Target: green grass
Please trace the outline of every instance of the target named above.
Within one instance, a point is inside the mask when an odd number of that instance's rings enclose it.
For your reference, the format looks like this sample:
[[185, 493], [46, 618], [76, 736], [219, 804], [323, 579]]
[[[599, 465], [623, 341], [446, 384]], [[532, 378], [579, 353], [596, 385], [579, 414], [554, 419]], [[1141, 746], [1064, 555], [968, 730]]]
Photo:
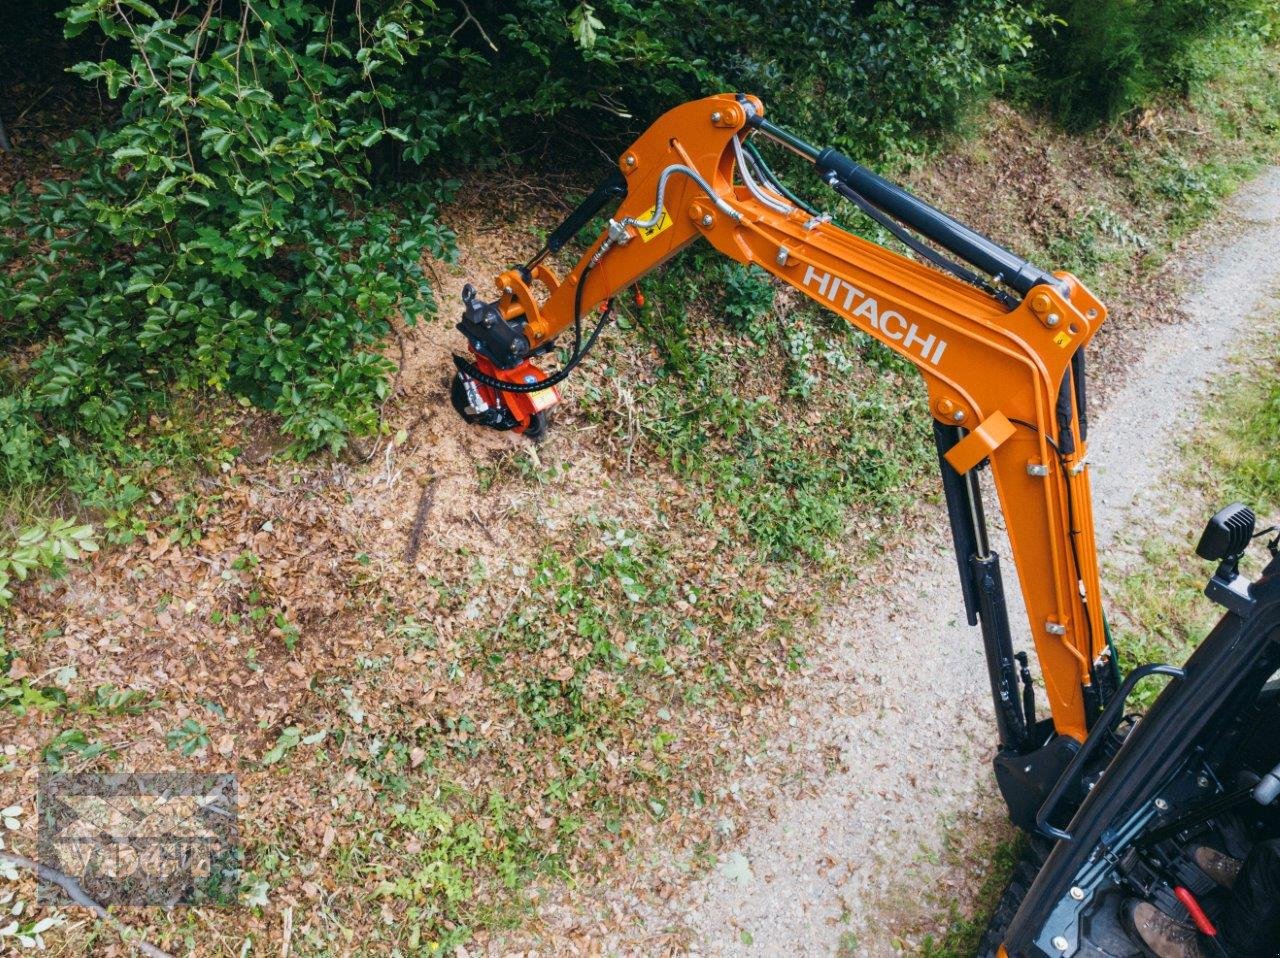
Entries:
[[1250, 359], [1243, 370], [1229, 378], [1215, 394], [1230, 396], [1229, 401], [1214, 403], [1213, 420], [1216, 426], [1208, 438], [1199, 472], [1201, 483], [1217, 485], [1220, 504], [1238, 500], [1252, 505], [1263, 519], [1280, 511], [1280, 379], [1275, 371], [1280, 367], [1280, 349], [1274, 338], [1274, 328], [1280, 320], [1278, 316], [1270, 325], [1272, 335], [1260, 338], [1249, 351]]
[[971, 958], [976, 954], [979, 943], [1006, 887], [1023, 849], [1025, 840], [1020, 834], [1011, 839], [990, 842], [976, 854], [986, 868], [968, 915], [962, 914], [955, 904], [951, 906], [950, 919], [951, 923], [941, 937], [926, 936], [917, 952], [923, 958]]
[[[854, 509], [887, 515], [908, 505], [932, 465], [923, 388], [915, 371], [882, 346], [816, 307], [788, 302], [785, 313], [776, 308], [777, 289], [761, 271], [730, 264], [706, 250], [694, 250], [645, 281], [649, 304], [627, 324], [658, 359], [626, 370], [639, 414], [638, 435], [681, 479], [696, 484], [706, 502], [701, 517], [721, 542], [751, 542], [767, 561], [834, 569], [834, 543], [845, 535]], [[598, 423], [620, 420], [615, 395], [600, 386], [587, 388], [584, 407]], [[612, 378], [637, 350], [615, 343], [606, 373]]]
[[[1176, 544], [1160, 539], [1152, 539], [1143, 545], [1140, 562], [1114, 581], [1110, 608], [1122, 611], [1112, 628], [1121, 668], [1126, 673], [1137, 665], [1164, 661], [1178, 666], [1190, 655], [1218, 618], [1214, 608], [1203, 595], [1205, 575], [1185, 542]], [[1139, 711], [1148, 708], [1163, 688], [1163, 682], [1149, 680], [1136, 688], [1130, 700]]]
[[[1273, 336], [1280, 317], [1274, 318], [1245, 350], [1246, 360], [1214, 386], [1205, 422], [1183, 447], [1182, 484], [1201, 505], [1204, 516], [1233, 501], [1241, 501], [1256, 509], [1263, 527], [1280, 518], [1280, 383], [1275, 375], [1280, 353]], [[1157, 537], [1144, 543], [1140, 560], [1117, 580], [1111, 606], [1124, 612], [1117, 624], [1116, 639], [1123, 669], [1154, 660], [1181, 664], [1217, 621], [1219, 610], [1202, 595], [1208, 569], [1192, 552], [1194, 541], [1190, 536], [1177, 542]], [[1159, 692], [1159, 683], [1143, 685], [1135, 694], [1135, 703], [1145, 708]]]

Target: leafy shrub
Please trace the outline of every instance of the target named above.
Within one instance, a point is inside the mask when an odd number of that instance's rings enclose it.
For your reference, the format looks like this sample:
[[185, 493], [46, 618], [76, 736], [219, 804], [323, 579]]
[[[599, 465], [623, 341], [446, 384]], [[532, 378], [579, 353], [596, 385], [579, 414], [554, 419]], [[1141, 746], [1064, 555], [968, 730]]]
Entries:
[[384, 137], [404, 137], [382, 114], [378, 81], [420, 51], [422, 27], [416, 3], [387, 3], [365, 20], [357, 9], [329, 17], [328, 6], [285, 0], [245, 4], [180, 4], [162, 14], [141, 0], [118, 4], [89, 0], [72, 4], [64, 11], [69, 34], [96, 27], [109, 43], [102, 60], [80, 63], [74, 70], [123, 100], [119, 122], [102, 134], [81, 133], [62, 149], [62, 166], [71, 174], [0, 198], [0, 257], [19, 265], [0, 279], [0, 313], [9, 319], [3, 343], [25, 350], [31, 361], [10, 372], [0, 446], [14, 455], [0, 476], [7, 483], [65, 467], [64, 446], [49, 435], [101, 443], [118, 440], [137, 414], [163, 403], [171, 385], [233, 391], [277, 412], [300, 450], [341, 447], [347, 433], [373, 430], [391, 365], [375, 350], [399, 310], [409, 323], [435, 309], [418, 260], [424, 249], [446, 257], [453, 236], [436, 222], [433, 190], [371, 190], [369, 149]]
[[[75, 72], [119, 105], [105, 131], [84, 131], [64, 146], [59, 176], [0, 198], [0, 259], [14, 265], [0, 276], [0, 344], [12, 357], [0, 374], [0, 486], [84, 476], [76, 448], [120, 448], [141, 414], [167, 404], [172, 390], [229, 390], [277, 413], [299, 452], [341, 448], [349, 434], [375, 430], [391, 367], [378, 349], [397, 314], [409, 322], [435, 311], [419, 254], [452, 255], [453, 236], [437, 219], [444, 174], [537, 146], [539, 163], [574, 161], [616, 148], [669, 105], [725, 88], [758, 92], [781, 121], [864, 159], [882, 158], [953, 122], [972, 102], [1007, 83], [1025, 64], [1037, 30], [1055, 46], [1040, 62], [1054, 68], [1049, 90], [1066, 116], [1086, 97], [1090, 109], [1120, 110], [1149, 88], [1148, 75], [1188, 77], [1192, 41], [1237, 14], [1263, 9], [1263, 0], [1104, 0], [867, 0], [850, 4], [781, 0], [766, 9], [737, 0], [489, 0], [437, 5], [424, 0], [258, 0], [182, 0], [160, 9], [143, 0], [72, 0], [61, 5], [67, 33], [103, 43]], [[764, 301], [744, 278], [730, 275], [729, 312], [749, 326]], [[1047, 32], [1056, 12], [1070, 21], [1057, 35]]]
[[758, 267], [746, 266], [730, 261], [724, 261], [710, 274], [722, 291], [720, 312], [734, 327], [751, 335], [753, 339], [763, 342], [766, 334], [761, 325], [771, 315], [775, 297], [775, 290], [766, 273]]
[[1143, 103], [1164, 89], [1184, 94], [1218, 70], [1220, 55], [1213, 42], [1223, 38], [1266, 33], [1274, 29], [1275, 13], [1271, 0], [1047, 0], [1047, 7], [1059, 20], [1058, 27], [1044, 36], [1037, 72], [1040, 78], [1038, 93], [1068, 128], [1083, 129], [1118, 116]]
[[19, 533], [13, 543], [0, 547], [0, 608], [7, 606], [14, 596], [10, 587], [14, 580], [25, 581], [34, 570], [47, 570], [57, 575], [65, 571], [66, 562], [80, 558], [84, 553], [98, 551], [93, 528], [87, 525], [76, 526], [71, 520], [55, 519], [25, 529]]
[[833, 4], [819, 0], [783, 0], [768, 7], [730, 0], [603, 0], [596, 3], [532, 0], [504, 3], [477, 0], [464, 7], [442, 7], [431, 31], [430, 55], [422, 59], [420, 84], [431, 94], [402, 101], [403, 125], [412, 132], [407, 152], [419, 161], [445, 143], [464, 158], [483, 160], [497, 142], [508, 148], [527, 142], [516, 119], [557, 120], [575, 135], [556, 139], [559, 150], [597, 138], [603, 116], [613, 146], [641, 129], [667, 107], [688, 98], [726, 90], [758, 93], [776, 117], [864, 158], [878, 158], [950, 123], [971, 101], [999, 85], [1030, 48], [1032, 27], [1043, 21], [1031, 0], [956, 0], [952, 2], [901, 0]]

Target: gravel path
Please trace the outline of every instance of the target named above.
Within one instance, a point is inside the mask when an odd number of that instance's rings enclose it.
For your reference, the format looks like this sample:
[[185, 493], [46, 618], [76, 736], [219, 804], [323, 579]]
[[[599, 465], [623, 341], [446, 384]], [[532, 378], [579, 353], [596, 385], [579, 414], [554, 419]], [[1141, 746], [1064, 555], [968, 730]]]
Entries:
[[[738, 845], [721, 853], [719, 867], [646, 922], [687, 927], [694, 952], [711, 955], [893, 955], [892, 927], [945, 909], [948, 892], [973, 881], [944, 862], [943, 834], [947, 828], [990, 814], [995, 800], [990, 768], [994, 728], [979, 635], [965, 625], [944, 516], [939, 512], [936, 525], [905, 568], [879, 577], [883, 584], [828, 617], [829, 645], [811, 690], [796, 704], [795, 737], [773, 746], [807, 783], [782, 800], [776, 793], [761, 798], [774, 804]], [[1183, 305], [1189, 320], [1177, 326], [1152, 328], [1149, 347], [1130, 369], [1126, 384], [1094, 422], [1091, 457], [1101, 546], [1106, 551], [1126, 516], [1142, 515], [1157, 504], [1158, 484], [1186, 420], [1196, 414], [1198, 397], [1280, 285], [1280, 167], [1275, 167], [1239, 192], [1216, 243], [1203, 253]], [[1025, 631], [1025, 615], [1016, 607], [1010, 609], [1016, 631]], [[1012, 580], [1007, 586], [1013, 606], [1019, 591]], [[825, 771], [812, 780], [803, 773], [816, 767]]]

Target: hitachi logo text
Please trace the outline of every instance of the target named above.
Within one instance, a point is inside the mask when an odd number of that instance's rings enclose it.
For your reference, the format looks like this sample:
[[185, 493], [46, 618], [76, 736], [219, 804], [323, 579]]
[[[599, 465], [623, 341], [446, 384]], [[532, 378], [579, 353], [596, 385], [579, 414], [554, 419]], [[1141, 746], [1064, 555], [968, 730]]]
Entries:
[[947, 342], [931, 334], [922, 337], [916, 322], [909, 322], [899, 313], [893, 310], [881, 311], [877, 301], [843, 279], [818, 271], [811, 265], [807, 267], [803, 282], [804, 286], [813, 289], [830, 303], [833, 308], [850, 316], [863, 318], [886, 338], [901, 342], [905, 349], [916, 349], [927, 362], [937, 366], [947, 347]]

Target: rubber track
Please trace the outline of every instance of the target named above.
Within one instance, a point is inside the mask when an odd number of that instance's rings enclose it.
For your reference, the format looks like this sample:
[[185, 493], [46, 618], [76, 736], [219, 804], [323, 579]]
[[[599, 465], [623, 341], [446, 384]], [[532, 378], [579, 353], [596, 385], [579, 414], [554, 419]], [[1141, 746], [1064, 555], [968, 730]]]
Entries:
[[1001, 897], [980, 943], [977, 953], [978, 958], [996, 958], [998, 948], [1002, 942], [1027, 893], [1052, 849], [1052, 844], [1040, 838], [1032, 838], [1026, 842], [1023, 851], [1014, 867], [1009, 883]]

